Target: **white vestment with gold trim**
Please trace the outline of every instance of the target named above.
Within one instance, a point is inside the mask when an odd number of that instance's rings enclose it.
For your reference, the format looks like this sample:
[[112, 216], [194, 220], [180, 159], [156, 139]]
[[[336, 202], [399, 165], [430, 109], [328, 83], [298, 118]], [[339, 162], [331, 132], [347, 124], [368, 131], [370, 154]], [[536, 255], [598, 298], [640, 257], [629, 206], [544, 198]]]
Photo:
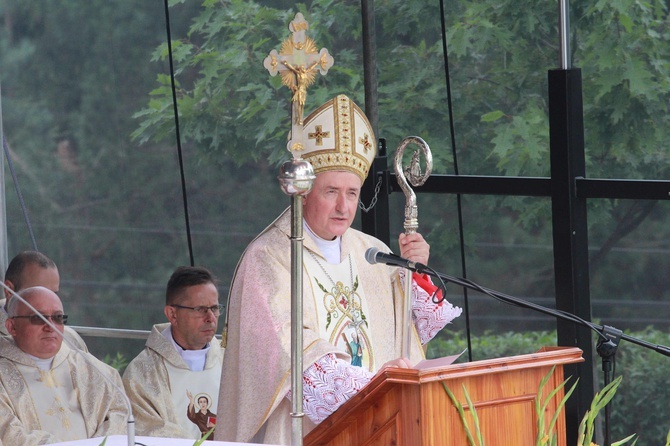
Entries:
[[[238, 264], [229, 296], [226, 356], [224, 360], [218, 412], [216, 440], [288, 444], [291, 434], [290, 401], [285, 397], [290, 389], [291, 351], [290, 332], [291, 297], [290, 286], [290, 213], [288, 209], [249, 245]], [[339, 266], [328, 265], [310, 236], [304, 239], [303, 336], [303, 363], [305, 369], [329, 352], [346, 361], [352, 360], [347, 347], [355, 332], [362, 343], [362, 365], [375, 373], [385, 362], [401, 357], [403, 293], [397, 268], [367, 263], [364, 256], [370, 246], [387, 253], [390, 249], [375, 238], [350, 228], [341, 237], [341, 261]], [[424, 358], [420, 340], [414, 332], [411, 362], [417, 362]], [[305, 417], [303, 433], [307, 433], [316, 426]], [[328, 272], [320, 271], [319, 262]]]
[[[50, 370], [42, 371], [30, 357], [18, 348], [12, 339], [2, 338], [0, 342], [0, 437], [5, 444], [27, 446], [127, 433], [128, 407], [123, 394], [123, 385], [117, 371], [88, 353], [78, 353], [63, 344], [53, 360]], [[117, 388], [102, 377], [102, 372], [116, 384]], [[88, 363], [82, 356], [88, 356]]]
[[221, 374], [221, 366], [224, 352], [216, 338], [211, 341], [203, 371], [191, 371], [170, 340], [165, 337], [163, 331], [171, 325], [165, 323], [154, 325], [143, 351], [131, 361], [124, 372], [123, 381], [127, 394], [131, 401], [136, 424], [136, 434], [143, 436], [200, 439], [200, 432], [187, 416], [188, 405], [187, 390], [196, 398], [196, 409], [199, 396], [207, 396], [211, 412], [216, 412]]

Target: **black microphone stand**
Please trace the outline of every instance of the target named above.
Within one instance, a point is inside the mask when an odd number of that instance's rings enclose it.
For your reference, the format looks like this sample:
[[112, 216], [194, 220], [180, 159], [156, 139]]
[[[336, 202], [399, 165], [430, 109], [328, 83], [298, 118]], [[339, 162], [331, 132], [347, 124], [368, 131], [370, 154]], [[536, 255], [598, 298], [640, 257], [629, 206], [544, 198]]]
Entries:
[[[598, 333], [597, 351], [601, 359], [604, 376], [604, 385], [607, 386], [612, 380], [612, 367], [620, 339], [622, 339], [649, 349], [664, 355], [670, 358], [670, 348], [660, 345], [651, 343], [625, 334], [620, 330], [613, 327], [600, 325], [585, 320], [571, 313], [556, 309], [549, 308], [481, 286], [467, 279], [446, 275], [438, 272], [422, 264], [422, 272], [438, 278], [442, 283], [443, 300], [446, 295], [446, 287], [445, 282], [450, 282], [469, 289], [481, 292], [505, 303], [530, 309], [586, 327]], [[610, 446], [610, 402], [605, 407], [605, 441], [604, 446]]]

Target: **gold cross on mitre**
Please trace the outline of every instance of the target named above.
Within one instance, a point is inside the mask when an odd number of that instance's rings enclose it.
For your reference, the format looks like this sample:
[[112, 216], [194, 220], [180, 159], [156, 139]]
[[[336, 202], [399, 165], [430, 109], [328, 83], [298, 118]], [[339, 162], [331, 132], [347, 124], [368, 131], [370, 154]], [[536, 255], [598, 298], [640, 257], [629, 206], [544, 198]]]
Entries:
[[292, 102], [292, 138], [297, 137], [295, 130], [300, 131], [303, 124], [303, 115], [307, 92], [307, 88], [314, 83], [317, 71], [324, 76], [335, 61], [326, 48], [318, 49], [312, 38], [306, 36], [306, 31], [310, 28], [301, 13], [297, 13], [289, 25], [292, 36], [283, 41], [279, 54], [274, 48], [264, 60], [263, 65], [273, 77], [279, 72], [281, 76], [283, 84], [290, 88], [293, 93]]

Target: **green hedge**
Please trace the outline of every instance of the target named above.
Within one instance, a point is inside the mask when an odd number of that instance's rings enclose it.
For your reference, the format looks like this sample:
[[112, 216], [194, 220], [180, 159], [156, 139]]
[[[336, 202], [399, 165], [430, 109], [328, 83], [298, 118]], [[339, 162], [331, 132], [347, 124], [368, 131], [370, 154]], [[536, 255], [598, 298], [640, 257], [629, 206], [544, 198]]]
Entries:
[[[651, 350], [626, 341], [621, 341], [617, 352], [613, 378], [623, 374], [623, 380], [612, 402], [610, 423], [612, 439], [620, 439], [635, 432], [639, 437], [637, 446], [665, 445], [670, 425], [670, 387], [666, 381], [670, 372], [670, 358]], [[473, 361], [536, 352], [539, 347], [556, 345], [556, 332], [529, 332], [523, 333], [510, 332], [506, 333], [489, 333], [471, 338]], [[443, 332], [429, 343], [427, 353], [429, 358], [451, 355], [461, 351], [468, 345], [463, 332]], [[670, 346], [670, 334], [651, 329], [627, 334], [655, 345]], [[597, 355], [593, 360], [594, 373], [602, 387], [603, 375], [600, 359]], [[458, 362], [468, 361], [466, 352]]]

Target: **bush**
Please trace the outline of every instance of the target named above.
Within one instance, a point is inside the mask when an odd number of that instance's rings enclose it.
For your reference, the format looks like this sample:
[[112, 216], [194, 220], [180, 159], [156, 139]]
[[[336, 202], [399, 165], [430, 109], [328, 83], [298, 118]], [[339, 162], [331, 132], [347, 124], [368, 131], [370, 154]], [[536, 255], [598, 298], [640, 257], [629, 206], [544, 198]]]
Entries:
[[[670, 358], [649, 349], [622, 340], [619, 346], [614, 370], [615, 374], [623, 376], [623, 381], [614, 400], [610, 419], [612, 438], [618, 438], [635, 431], [639, 436], [638, 445], [664, 445], [670, 425], [670, 409], [668, 403], [670, 399], [670, 389], [666, 383]], [[670, 334], [648, 328], [641, 332], [633, 333], [629, 335], [653, 344], [670, 346]]]
[[[543, 346], [551, 346], [556, 344], [556, 332], [508, 332], [506, 333], [488, 333], [471, 339], [473, 360], [479, 360], [533, 353]], [[456, 354], [467, 347], [467, 339], [464, 332], [448, 333], [449, 338], [437, 337], [428, 343], [427, 358], [434, 358]], [[467, 351], [457, 362], [467, 361]]]

